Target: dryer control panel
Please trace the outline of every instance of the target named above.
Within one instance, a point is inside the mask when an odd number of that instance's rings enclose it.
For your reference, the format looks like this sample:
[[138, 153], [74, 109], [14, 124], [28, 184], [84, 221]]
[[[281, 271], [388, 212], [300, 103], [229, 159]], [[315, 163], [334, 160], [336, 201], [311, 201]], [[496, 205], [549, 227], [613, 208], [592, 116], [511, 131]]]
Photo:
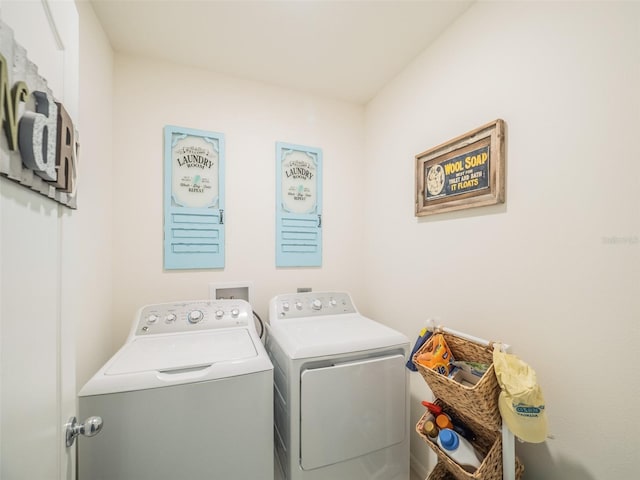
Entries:
[[349, 294], [342, 292], [307, 292], [305, 293], [300, 293], [279, 295], [271, 300], [270, 307], [270, 319], [285, 319], [305, 317], [306, 318], [327, 315], [349, 314], [358, 313]]
[[252, 309], [249, 303], [243, 300], [219, 299], [221, 300], [209, 300], [185, 302], [177, 302], [144, 306], [138, 310], [131, 333], [129, 337], [158, 334], [188, 332], [235, 327], [244, 327], [255, 328], [252, 319]]

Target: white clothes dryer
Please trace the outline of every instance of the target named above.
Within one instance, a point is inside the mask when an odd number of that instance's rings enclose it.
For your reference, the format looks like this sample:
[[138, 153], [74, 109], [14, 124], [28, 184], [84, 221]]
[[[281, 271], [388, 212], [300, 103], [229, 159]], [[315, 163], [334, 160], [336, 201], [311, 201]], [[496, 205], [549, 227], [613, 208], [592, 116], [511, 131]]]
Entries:
[[78, 480], [216, 480], [273, 479], [273, 398], [272, 393], [273, 367], [255, 329], [251, 305], [242, 300], [212, 300], [148, 305], [138, 311], [131, 331], [124, 345], [79, 392], [79, 410], [81, 417], [98, 416], [103, 420], [103, 429], [94, 438], [79, 438]]
[[405, 335], [359, 314], [349, 294], [336, 292], [318, 293], [311, 292], [276, 296], [271, 301], [267, 329], [266, 346], [274, 366], [274, 430], [276, 469], [285, 480], [409, 480], [409, 394], [408, 373], [405, 366], [409, 353], [409, 340]]

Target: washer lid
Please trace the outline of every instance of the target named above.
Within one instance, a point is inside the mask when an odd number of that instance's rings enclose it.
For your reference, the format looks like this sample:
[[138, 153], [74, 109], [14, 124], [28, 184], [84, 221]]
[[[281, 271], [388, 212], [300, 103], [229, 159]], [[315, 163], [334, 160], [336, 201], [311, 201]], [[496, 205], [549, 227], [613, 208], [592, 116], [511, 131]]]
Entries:
[[104, 375], [122, 375], [148, 371], [155, 371], [162, 372], [188, 369], [204, 365], [209, 365], [219, 362], [230, 362], [255, 357], [257, 353], [253, 342], [247, 330], [238, 328], [229, 330], [203, 333], [175, 334], [165, 336], [136, 338], [125, 346], [107, 367]]
[[137, 338], [123, 346], [84, 386], [79, 393], [80, 397], [176, 386], [188, 383], [214, 381], [256, 373], [273, 375], [273, 366], [257, 334], [245, 328], [230, 329], [180, 334], [166, 334]]
[[339, 315], [308, 318], [281, 319], [274, 325], [270, 326], [270, 332], [289, 357], [294, 359], [316, 357], [382, 348], [400, 345], [408, 348], [409, 340], [405, 335], [359, 314], [339, 314]]

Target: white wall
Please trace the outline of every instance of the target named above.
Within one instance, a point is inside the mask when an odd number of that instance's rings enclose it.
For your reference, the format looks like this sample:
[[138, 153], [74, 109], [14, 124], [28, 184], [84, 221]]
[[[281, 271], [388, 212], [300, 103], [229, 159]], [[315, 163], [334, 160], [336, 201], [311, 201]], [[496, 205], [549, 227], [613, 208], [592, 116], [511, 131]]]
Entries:
[[75, 265], [67, 277], [64, 292], [69, 310], [76, 320], [77, 385], [79, 389], [102, 365], [112, 355], [111, 342], [113, 334], [112, 283], [113, 233], [113, 162], [112, 158], [113, 120], [113, 54], [108, 41], [90, 5], [85, 2], [77, 2], [80, 21], [80, 64], [79, 79], [80, 103], [79, 208], [65, 225], [66, 249], [65, 264]]
[[[191, 68], [117, 54], [115, 66], [114, 141], [114, 192], [114, 349], [123, 343], [137, 308], [147, 303], [208, 298], [210, 282], [252, 281], [254, 286], [253, 308], [266, 320], [269, 300], [274, 294], [294, 291], [298, 287], [311, 287], [315, 290], [330, 289], [351, 290], [357, 301], [363, 298], [361, 284], [362, 266], [363, 212], [369, 200], [363, 197], [363, 107], [317, 97]], [[224, 133], [226, 145], [226, 267], [222, 270], [186, 271], [163, 271], [163, 128], [167, 124]], [[319, 268], [275, 268], [275, 141], [282, 141], [322, 148], [324, 165], [323, 246], [323, 266]]]
[[[452, 328], [512, 344], [515, 352], [534, 367], [544, 392], [553, 440], [538, 445], [520, 444], [516, 450], [526, 466], [526, 479], [606, 479], [634, 477], [640, 419], [635, 403], [640, 393], [637, 374], [640, 307], [640, 198], [637, 182], [640, 175], [636, 142], [640, 118], [640, 5], [633, 3], [527, 3], [481, 2], [468, 11], [366, 107], [366, 199], [364, 278], [368, 312], [375, 318], [386, 318], [413, 339], [428, 317], [435, 316]], [[414, 215], [414, 155], [499, 117], [507, 122], [507, 204], [417, 219]], [[419, 374], [412, 374], [412, 422], [424, 411], [419, 402], [430, 395]], [[427, 447], [414, 434], [412, 452], [417, 470], [435, 465]]]

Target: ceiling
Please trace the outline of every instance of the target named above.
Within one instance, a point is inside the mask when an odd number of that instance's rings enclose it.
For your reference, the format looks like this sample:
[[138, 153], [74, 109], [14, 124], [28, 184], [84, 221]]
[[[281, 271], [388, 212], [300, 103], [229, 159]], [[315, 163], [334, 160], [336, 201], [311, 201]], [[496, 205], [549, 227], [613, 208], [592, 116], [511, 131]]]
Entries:
[[450, 0], [351, 0], [347, 1], [325, 0], [226, 0], [90, 0], [115, 52], [133, 54], [195, 67], [356, 103], [365, 103], [406, 66], [469, 7], [473, 1]]

